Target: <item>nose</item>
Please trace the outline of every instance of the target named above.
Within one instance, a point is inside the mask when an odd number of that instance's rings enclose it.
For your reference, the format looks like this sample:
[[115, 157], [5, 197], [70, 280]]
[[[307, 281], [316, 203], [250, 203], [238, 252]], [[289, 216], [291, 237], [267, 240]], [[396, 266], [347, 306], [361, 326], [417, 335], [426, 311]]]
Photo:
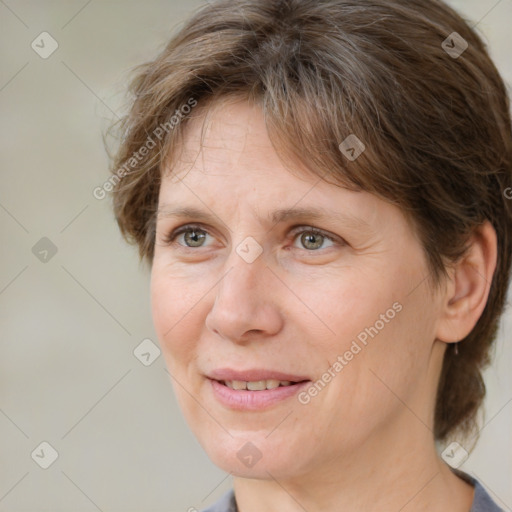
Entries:
[[214, 303], [205, 320], [205, 325], [210, 331], [223, 338], [233, 342], [243, 344], [256, 338], [260, 339], [269, 337], [276, 334], [282, 329], [283, 323], [282, 313], [279, 306], [279, 294], [271, 292], [277, 287], [276, 278], [266, 265], [263, 254], [251, 263], [244, 261], [233, 248], [233, 253], [226, 263], [224, 276], [215, 288], [215, 298]]

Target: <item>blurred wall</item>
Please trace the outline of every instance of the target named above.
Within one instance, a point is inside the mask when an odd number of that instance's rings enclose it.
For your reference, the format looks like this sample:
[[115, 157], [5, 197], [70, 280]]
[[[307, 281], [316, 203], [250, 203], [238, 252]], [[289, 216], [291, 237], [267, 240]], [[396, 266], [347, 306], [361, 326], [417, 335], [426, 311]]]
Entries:
[[[0, 8], [0, 129], [1, 133], [0, 200], [1, 252], [0, 279], [0, 511], [186, 511], [190, 506], [199, 509], [214, 501], [231, 486], [231, 479], [210, 462], [186, 426], [174, 398], [162, 357], [146, 356], [146, 367], [133, 352], [147, 338], [137, 354], [158, 345], [150, 320], [148, 272], [138, 263], [136, 252], [122, 242], [107, 199], [97, 200], [91, 192], [109, 176], [101, 135], [121, 107], [128, 69], [154, 56], [191, 10], [202, 3], [198, 0], [0, 0]], [[510, 309], [503, 319], [494, 367], [485, 374], [489, 392], [486, 410], [487, 421], [479, 444], [462, 468], [480, 478], [501, 506], [512, 511], [512, 348], [510, 342], [512, 317]], [[512, 84], [511, 38], [512, 0], [451, 0], [452, 4], [483, 33], [506, 81]]]

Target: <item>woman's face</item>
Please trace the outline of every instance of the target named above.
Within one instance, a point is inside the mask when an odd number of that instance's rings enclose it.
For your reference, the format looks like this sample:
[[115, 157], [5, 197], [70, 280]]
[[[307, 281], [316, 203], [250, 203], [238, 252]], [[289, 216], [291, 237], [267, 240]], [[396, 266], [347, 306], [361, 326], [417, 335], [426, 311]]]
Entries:
[[440, 301], [428, 291], [426, 262], [421, 246], [399, 209], [369, 193], [348, 191], [309, 174], [289, 171], [278, 158], [268, 137], [260, 109], [244, 102], [225, 104], [211, 113], [201, 149], [202, 116], [187, 125], [181, 157], [162, 181], [151, 286], [154, 323], [179, 402], [188, 423], [214, 464], [233, 474], [256, 478], [289, 477], [322, 467], [367, 456], [378, 458], [378, 450], [430, 433], [435, 392], [443, 351], [435, 340]]

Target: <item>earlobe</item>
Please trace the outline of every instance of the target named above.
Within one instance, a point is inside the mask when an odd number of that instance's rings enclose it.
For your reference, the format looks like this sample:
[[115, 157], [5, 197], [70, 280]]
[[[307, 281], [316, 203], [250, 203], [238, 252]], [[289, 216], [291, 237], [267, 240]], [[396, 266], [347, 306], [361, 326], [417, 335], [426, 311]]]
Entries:
[[437, 339], [449, 343], [457, 342], [463, 339], [471, 332], [481, 315], [487, 302], [493, 277], [497, 262], [497, 238], [495, 230], [489, 221], [485, 221], [482, 225], [475, 229], [471, 237], [470, 246], [467, 253], [452, 268], [450, 274], [450, 282], [446, 289], [443, 297], [442, 312], [438, 323]]

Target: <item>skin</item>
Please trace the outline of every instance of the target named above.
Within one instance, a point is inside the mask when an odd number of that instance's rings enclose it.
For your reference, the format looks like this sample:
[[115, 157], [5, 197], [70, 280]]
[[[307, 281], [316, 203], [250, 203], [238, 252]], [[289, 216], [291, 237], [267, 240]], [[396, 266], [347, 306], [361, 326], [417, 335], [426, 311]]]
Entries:
[[[186, 128], [180, 155], [167, 170], [161, 184], [151, 285], [153, 319], [178, 400], [186, 420], [213, 463], [233, 475], [236, 498], [240, 512], [268, 510], [294, 511], [384, 510], [469, 512], [473, 498], [473, 488], [453, 474], [436, 453], [432, 430], [436, 388], [447, 343], [460, 340], [470, 332], [484, 308], [496, 262], [496, 234], [488, 223], [476, 231], [469, 255], [450, 271], [450, 276], [437, 291], [430, 288], [426, 260], [415, 233], [398, 208], [366, 192], [355, 192], [327, 183], [300, 167], [299, 163], [285, 165], [271, 145], [259, 107], [236, 100], [219, 103], [206, 118], [200, 109]], [[403, 307], [307, 405], [293, 397], [262, 411], [234, 411], [218, 403], [204, 374], [220, 366], [238, 369], [265, 368], [309, 376], [315, 382], [345, 353], [362, 330], [373, 325], [397, 302]], [[289, 219], [274, 225], [268, 218], [271, 212], [280, 207], [320, 207], [358, 219], [365, 227], [334, 219]], [[165, 238], [177, 228], [192, 223], [200, 225], [204, 235], [203, 246], [189, 248], [183, 233], [170, 242]], [[246, 263], [235, 250], [250, 235], [264, 251], [253, 263]], [[263, 456], [254, 466], [246, 467], [236, 454], [249, 440]], [[213, 216], [207, 220], [167, 215], [170, 209], [180, 206], [198, 208]], [[317, 237], [317, 250], [303, 242], [312, 227], [325, 231], [332, 239]]]

